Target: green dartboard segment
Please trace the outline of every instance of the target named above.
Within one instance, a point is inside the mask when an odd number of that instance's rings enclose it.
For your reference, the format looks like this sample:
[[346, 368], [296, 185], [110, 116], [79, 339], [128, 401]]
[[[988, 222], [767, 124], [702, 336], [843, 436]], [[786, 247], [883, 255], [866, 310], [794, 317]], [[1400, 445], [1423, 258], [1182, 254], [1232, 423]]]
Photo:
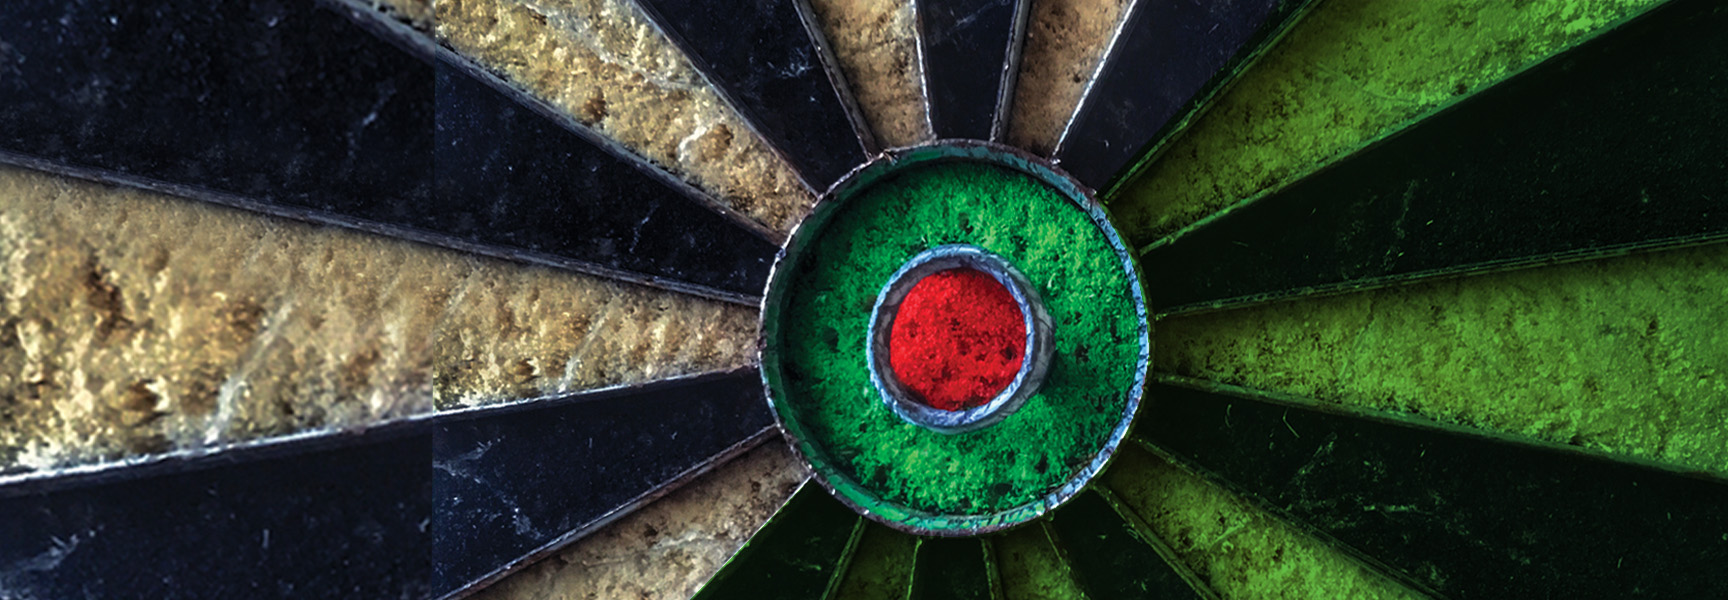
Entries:
[[[825, 487], [858, 512], [899, 530], [928, 535], [968, 535], [1002, 529], [1037, 517], [1078, 492], [1103, 466], [1127, 429], [1141, 397], [1149, 356], [1149, 331], [1137, 267], [1088, 191], [1037, 159], [1000, 146], [971, 142], [924, 146], [898, 152], [865, 166], [830, 192], [788, 242], [771, 278], [762, 323], [763, 375], [779, 423]], [[973, 244], [1005, 259], [1028, 278], [1053, 321], [1054, 356], [1040, 390], [1003, 421], [973, 432], [943, 433], [903, 420], [890, 409], [871, 382], [866, 350], [871, 309], [885, 283], [909, 259], [927, 249], [948, 244]]]

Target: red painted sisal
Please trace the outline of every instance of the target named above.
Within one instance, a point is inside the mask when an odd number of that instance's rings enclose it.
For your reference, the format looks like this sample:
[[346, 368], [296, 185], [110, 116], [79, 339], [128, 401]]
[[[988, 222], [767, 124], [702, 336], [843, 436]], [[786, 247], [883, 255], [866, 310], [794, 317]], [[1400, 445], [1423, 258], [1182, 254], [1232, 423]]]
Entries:
[[1011, 383], [1021, 366], [1026, 346], [1025, 318], [1006, 287], [987, 274], [973, 269], [959, 268], [936, 272], [915, 283], [898, 310], [889, 336], [890, 364], [896, 376], [929, 406], [952, 412], [984, 404]]

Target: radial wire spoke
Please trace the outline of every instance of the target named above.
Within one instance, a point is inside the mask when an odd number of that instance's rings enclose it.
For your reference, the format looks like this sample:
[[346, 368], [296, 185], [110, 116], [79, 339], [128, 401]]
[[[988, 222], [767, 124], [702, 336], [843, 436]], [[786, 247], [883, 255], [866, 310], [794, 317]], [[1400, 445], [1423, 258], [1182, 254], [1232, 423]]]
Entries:
[[1076, 579], [1068, 557], [1057, 546], [1052, 533], [1047, 532], [1048, 521], [1042, 521], [993, 536], [992, 543], [1000, 568], [1004, 597], [1009, 600], [1084, 600], [1088, 597]]
[[383, 426], [361, 434], [347, 433], [237, 447], [220, 453], [178, 457], [0, 486], [0, 597], [13, 598], [295, 598], [322, 597], [423, 598], [432, 590], [431, 542], [424, 525], [431, 519], [431, 432], [423, 422]]
[[624, 161], [452, 70], [412, 34], [344, 16], [355, 7], [304, 0], [268, 4], [226, 3], [216, 6], [182, 0], [86, 5], [62, 15], [61, 3], [27, 0], [9, 6], [0, 33], [21, 55], [0, 85], [0, 161], [488, 255], [567, 268], [747, 304], [764, 279], [773, 247], [680, 197], [681, 193]]
[[919, 53], [923, 63], [923, 77], [929, 116], [935, 136], [942, 139], [963, 138], [1000, 141], [1005, 135], [1031, 0], [917, 0], [916, 9], [918, 19]]
[[1640, 596], [1661, 597], [1714, 597], [1728, 593], [1728, 581], [1713, 575], [1728, 557], [1728, 483], [1550, 449], [1316, 411], [1261, 399], [1231, 396], [1155, 383], [1148, 394], [1158, 399], [1142, 417], [1142, 435], [1155, 446], [1193, 464], [1309, 528], [1332, 537], [1445, 596], [1455, 598]]
[[754, 598], [811, 599], [824, 597], [845, 573], [848, 561], [856, 550], [863, 531], [862, 519], [829, 496], [819, 485], [808, 481], [738, 552], [694, 597], [701, 599]]
[[918, 538], [866, 520], [860, 541], [844, 574], [836, 580], [839, 585], [830, 597], [851, 600], [906, 600], [911, 575], [914, 568], [915, 554]]
[[1051, 518], [1052, 539], [1061, 541], [1068, 563], [1091, 598], [1130, 598], [1209, 599], [1217, 597], [1186, 569], [1162, 543], [1124, 517], [1117, 501], [1103, 488], [1078, 496]]
[[1053, 156], [1065, 170], [1095, 189], [1108, 193], [1106, 186], [1127, 177], [1115, 177], [1133, 164], [1151, 144], [1162, 138], [1222, 84], [1267, 41], [1288, 25], [1311, 0], [1135, 0], [1072, 120], [1064, 131]]
[[844, 80], [811, 17], [804, 0], [637, 0], [645, 10], [690, 57], [692, 61], [760, 132], [799, 170], [807, 183], [819, 193], [857, 165], [875, 145], [846, 88], [835, 84]]
[[961, 538], [923, 538], [918, 545], [908, 600], [989, 600], [1002, 597], [997, 575], [994, 571], [990, 545], [985, 538], [979, 537]]
[[1160, 284], [1148, 290], [1153, 304], [1162, 315], [1300, 295], [1357, 289], [1418, 279], [1547, 264], [1728, 239], [1728, 121], [1715, 117], [1728, 112], [1720, 74], [1728, 71], [1728, 8], [1708, 1], [1676, 1], [1469, 98], [1407, 130], [1288, 187], [1154, 245], [1143, 257], [1148, 272], [1158, 273]]
[[764, 439], [771, 421], [756, 372], [752, 369], [457, 413], [441, 415], [435, 432], [432, 540], [441, 594], [461, 590], [500, 576], [547, 552], [600, 526]]
[[491, 242], [581, 259], [610, 268], [683, 281], [746, 295], [760, 294], [775, 246], [691, 200], [664, 179], [651, 175], [643, 161], [627, 161], [530, 110], [473, 77], [465, 69], [441, 56], [437, 67], [436, 200], [413, 211], [418, 226], [456, 230], [462, 228]]

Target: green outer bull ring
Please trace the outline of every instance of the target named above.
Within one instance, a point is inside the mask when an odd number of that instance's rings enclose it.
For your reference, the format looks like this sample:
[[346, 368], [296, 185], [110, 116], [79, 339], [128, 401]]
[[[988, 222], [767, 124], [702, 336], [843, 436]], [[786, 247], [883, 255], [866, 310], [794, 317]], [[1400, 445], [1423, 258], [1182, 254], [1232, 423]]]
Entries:
[[[1043, 160], [1020, 150], [988, 142], [965, 140], [936, 142], [890, 151], [853, 170], [823, 195], [806, 218], [797, 225], [775, 258], [760, 315], [758, 342], [765, 393], [781, 433], [815, 473], [815, 479], [833, 496], [856, 512], [899, 531], [926, 536], [961, 537], [1003, 530], [1038, 518], [1075, 496], [1106, 466], [1130, 428], [1144, 393], [1151, 346], [1148, 316], [1139, 266], [1089, 189]], [[1029, 502], [990, 512], [952, 514], [936, 513], [901, 505], [883, 498], [879, 492], [853, 479], [842, 465], [830, 460], [823, 446], [799, 419], [789, 397], [781, 337], [788, 297], [802, 258], [807, 257], [843, 207], [887, 177], [946, 162], [992, 165], [1025, 175], [1070, 201], [1101, 232], [1122, 271], [1138, 328], [1136, 358], [1122, 411], [1095, 454], [1065, 482]], [[859, 282], [874, 291], [882, 282]], [[1036, 444], [1039, 440], [1023, 440], [1026, 445]]]

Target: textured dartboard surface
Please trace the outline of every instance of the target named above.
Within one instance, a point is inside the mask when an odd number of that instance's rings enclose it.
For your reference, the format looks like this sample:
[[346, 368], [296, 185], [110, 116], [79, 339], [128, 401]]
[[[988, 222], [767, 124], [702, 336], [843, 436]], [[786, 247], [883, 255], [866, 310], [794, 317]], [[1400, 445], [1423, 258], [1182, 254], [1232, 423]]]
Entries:
[[[1711, 0], [995, 0], [246, 0], [11, 0], [0, 8], [0, 598], [1123, 598], [1726, 597], [1728, 593], [1728, 167], [1728, 6]], [[1113, 226], [1143, 279], [1144, 310], [1101, 296], [1088, 322], [1147, 326], [1149, 365], [1132, 429], [1084, 487], [1026, 523], [976, 536], [924, 537], [886, 526], [833, 497], [779, 424], [763, 374], [763, 300], [777, 256], [834, 184], [873, 160], [960, 139], [988, 143], [1062, 172]], [[856, 326], [890, 267], [853, 268], [851, 244], [806, 267], [798, 294], [846, 299], [856, 315], [800, 314], [814, 371], [858, 374]], [[1097, 272], [1057, 235], [1014, 241], [1049, 224], [1008, 204], [978, 208], [935, 192], [900, 209], [909, 232], [952, 214], [1018, 216], [963, 229], [1004, 232], [999, 251], [1050, 256], [1030, 284], [1051, 298]], [[1050, 369], [1063, 374], [1129, 371], [1130, 351], [1060, 342]], [[1049, 465], [1016, 452], [998, 467], [1031, 478]], [[899, 236], [895, 253], [944, 242]], [[855, 478], [888, 468], [856, 463]]]

